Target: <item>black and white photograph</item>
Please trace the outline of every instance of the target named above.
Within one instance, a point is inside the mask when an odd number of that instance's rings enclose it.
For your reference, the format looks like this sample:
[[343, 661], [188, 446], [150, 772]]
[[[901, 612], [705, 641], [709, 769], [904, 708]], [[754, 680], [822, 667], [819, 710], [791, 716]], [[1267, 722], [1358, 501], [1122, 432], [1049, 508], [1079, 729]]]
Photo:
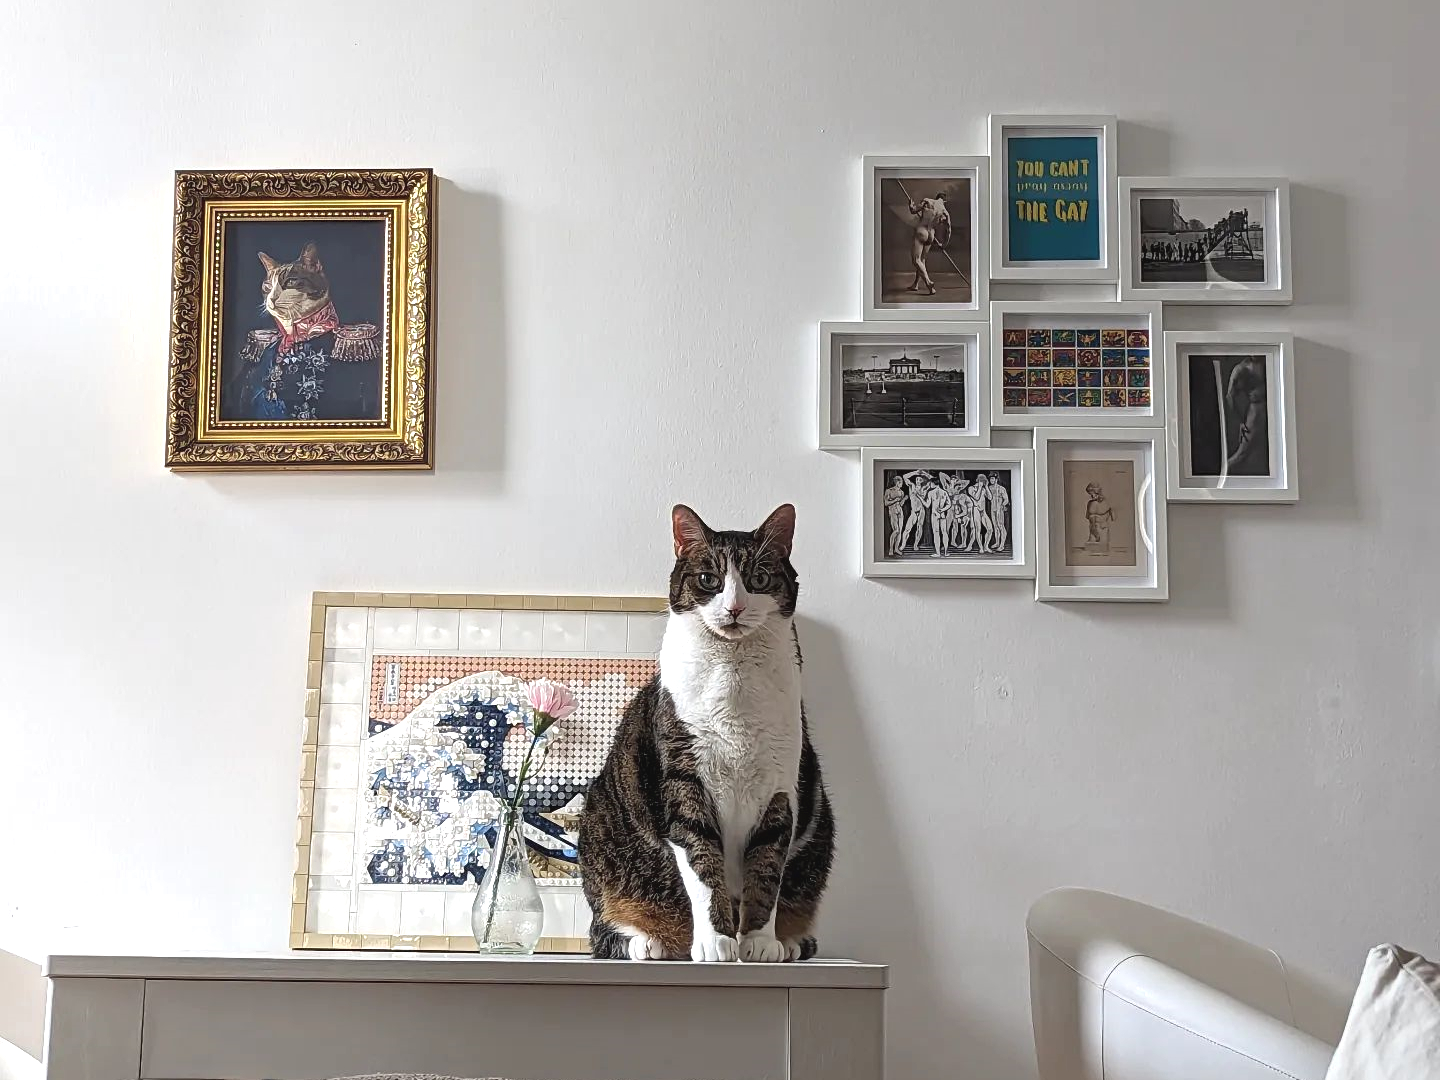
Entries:
[[887, 303], [970, 304], [973, 299], [973, 268], [970, 263], [972, 181], [968, 177], [882, 176], [879, 187], [879, 246], [881, 301]]
[[989, 161], [982, 157], [905, 157], [865, 157], [864, 259], [863, 292], [865, 318], [904, 319], [981, 318], [988, 302], [989, 230], [987, 226]]
[[1269, 376], [1267, 358], [1264, 354], [1222, 354], [1194, 353], [1186, 355], [1186, 387], [1188, 406], [1188, 458], [1190, 475], [1198, 477], [1266, 477], [1272, 475], [1272, 457], [1269, 412]]
[[818, 443], [823, 450], [853, 450], [867, 447], [988, 448], [990, 427], [989, 392], [989, 332], [987, 324], [932, 320], [898, 321], [820, 323], [817, 377]]
[[1014, 556], [1013, 509], [1014, 476], [1011, 468], [964, 469], [963, 468], [885, 468], [882, 472], [883, 551], [885, 560], [948, 559], [1009, 562]]
[[966, 429], [966, 345], [962, 343], [929, 346], [889, 345], [878, 342], [844, 344], [840, 348], [842, 395], [841, 431], [851, 432], [878, 429]]
[[1163, 364], [1166, 386], [1166, 413], [1175, 448], [1168, 461], [1167, 490], [1171, 501], [1210, 502], [1286, 503], [1298, 501], [1297, 444], [1294, 392], [1294, 338], [1288, 331], [1182, 331], [1165, 333]]
[[1187, 304], [1288, 304], [1292, 302], [1289, 183], [1284, 177], [1122, 177], [1119, 182], [1124, 212], [1119, 216], [1122, 265], [1120, 300], [1156, 300]]
[[1141, 283], [1239, 282], [1263, 284], [1266, 280], [1266, 193], [1258, 191], [1215, 194], [1184, 194], [1173, 197], [1143, 196], [1139, 199], [1140, 232], [1138, 253]]

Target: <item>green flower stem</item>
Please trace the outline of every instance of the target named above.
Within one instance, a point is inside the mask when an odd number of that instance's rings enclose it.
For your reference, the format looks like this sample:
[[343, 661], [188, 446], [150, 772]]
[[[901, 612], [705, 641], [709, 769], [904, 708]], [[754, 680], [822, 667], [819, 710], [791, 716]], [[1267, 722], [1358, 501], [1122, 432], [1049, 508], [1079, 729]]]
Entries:
[[532, 736], [532, 740], [523, 759], [518, 773], [513, 796], [509, 804], [511, 812], [518, 812], [520, 799], [523, 792], [524, 785], [528, 777], [534, 751], [540, 741], [541, 731], [536, 731]]

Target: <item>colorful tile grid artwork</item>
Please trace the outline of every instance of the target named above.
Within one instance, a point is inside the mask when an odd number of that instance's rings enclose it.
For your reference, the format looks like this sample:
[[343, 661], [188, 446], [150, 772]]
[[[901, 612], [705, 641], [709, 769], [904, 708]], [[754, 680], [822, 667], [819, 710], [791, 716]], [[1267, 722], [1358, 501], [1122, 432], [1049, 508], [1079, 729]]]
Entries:
[[1002, 403], [1006, 409], [1149, 409], [1151, 405], [1151, 355], [1149, 330], [1105, 327], [1083, 326], [1057, 327], [1007, 327], [1003, 333]]
[[461, 884], [488, 865], [491, 816], [515, 778], [531, 735], [525, 725], [524, 682], [544, 676], [564, 682], [576, 692], [580, 708], [546, 742], [542, 768], [533, 772], [521, 807], [533, 866], [540, 878], [577, 880], [576, 831], [584, 791], [601, 767], [625, 706], [655, 673], [656, 661], [631, 658], [602, 659], [376, 655], [372, 661], [368, 734], [361, 777], [366, 801], [361, 843], [364, 876], [373, 884]]

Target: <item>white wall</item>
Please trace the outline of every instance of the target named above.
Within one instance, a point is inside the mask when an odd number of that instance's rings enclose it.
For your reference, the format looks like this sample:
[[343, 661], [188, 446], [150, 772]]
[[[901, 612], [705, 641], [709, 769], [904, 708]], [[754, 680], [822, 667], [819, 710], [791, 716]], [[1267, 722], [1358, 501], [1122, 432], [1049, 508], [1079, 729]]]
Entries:
[[[65, 1], [0, 12], [3, 232], [0, 355], [3, 766], [0, 945], [33, 955], [60, 950], [251, 950], [284, 946], [308, 596], [313, 588], [635, 593], [661, 591], [668, 569], [667, 507], [683, 498], [723, 525], [752, 525], [782, 499], [797, 501], [810, 710], [841, 818], [842, 848], [824, 926], [827, 949], [893, 963], [892, 1076], [1030, 1074], [1023, 918], [1031, 899], [1062, 882], [1101, 886], [1198, 915], [1349, 978], [1369, 943], [1391, 938], [1440, 953], [1440, 891], [1434, 466], [1440, 321], [1430, 287], [1439, 253], [1431, 0], [1252, 0], [866, 4], [863, 0], [739, 2], [158, 4]], [[1302, 502], [1297, 508], [1173, 506], [1169, 605], [1042, 606], [1019, 583], [859, 581], [857, 462], [814, 451], [812, 351], [817, 320], [858, 316], [859, 156], [865, 152], [982, 153], [989, 111], [1117, 112], [1122, 174], [1279, 172], [1293, 178], [1296, 306], [1282, 310], [1171, 310], [1170, 328], [1293, 327], [1298, 343]], [[440, 173], [439, 467], [433, 475], [176, 476], [161, 469], [173, 168], [417, 165]], [[560, 506], [574, 528], [545, 533]]]

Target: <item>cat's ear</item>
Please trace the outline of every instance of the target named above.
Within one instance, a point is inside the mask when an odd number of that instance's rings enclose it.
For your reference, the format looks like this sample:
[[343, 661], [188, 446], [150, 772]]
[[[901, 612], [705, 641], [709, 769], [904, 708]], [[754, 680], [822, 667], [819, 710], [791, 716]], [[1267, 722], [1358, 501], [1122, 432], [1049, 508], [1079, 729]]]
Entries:
[[308, 269], [317, 272], [323, 271], [323, 267], [319, 258], [317, 245], [313, 242], [308, 242], [300, 254], [298, 261]]
[[682, 557], [695, 547], [709, 544], [710, 531], [698, 514], [684, 504], [678, 504], [672, 508], [671, 518], [675, 551], [677, 558]]
[[272, 273], [278, 264], [267, 254], [263, 252], [258, 252], [258, 257], [264, 268], [267, 274]]
[[796, 519], [795, 507], [787, 502], [774, 510], [754, 533], [763, 547], [777, 550], [788, 560], [792, 549]]

